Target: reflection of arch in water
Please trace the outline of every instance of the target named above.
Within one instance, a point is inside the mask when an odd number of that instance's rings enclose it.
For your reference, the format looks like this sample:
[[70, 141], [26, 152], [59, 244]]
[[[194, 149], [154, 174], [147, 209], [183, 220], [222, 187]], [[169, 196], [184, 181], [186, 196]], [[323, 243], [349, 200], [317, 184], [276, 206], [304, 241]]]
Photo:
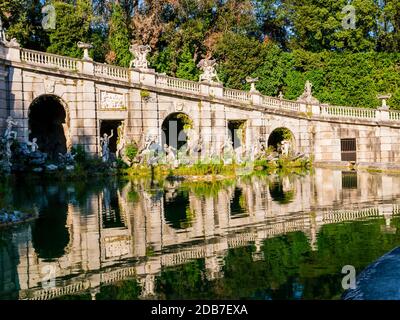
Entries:
[[270, 181], [269, 188], [270, 194], [273, 200], [277, 202], [282, 204], [286, 204], [292, 202], [294, 198], [295, 194], [295, 189], [292, 183], [289, 178], [290, 177], [285, 176], [285, 177], [274, 179], [271, 183]]
[[236, 187], [235, 188], [232, 197], [230, 201], [230, 212], [231, 216], [239, 215], [243, 215], [248, 213], [247, 208], [247, 201], [244, 193], [242, 188]]
[[165, 219], [168, 225], [175, 229], [185, 229], [191, 226], [194, 218], [194, 213], [190, 207], [189, 195], [187, 191], [179, 190], [174, 195], [170, 197], [165, 193], [163, 197], [164, 207], [164, 213]]
[[44, 259], [53, 259], [61, 257], [66, 253], [70, 240], [70, 233], [67, 225], [68, 205], [67, 201], [60, 192], [55, 194], [47, 194], [47, 203], [39, 209], [39, 218], [36, 220], [32, 229], [32, 243], [38, 257]]

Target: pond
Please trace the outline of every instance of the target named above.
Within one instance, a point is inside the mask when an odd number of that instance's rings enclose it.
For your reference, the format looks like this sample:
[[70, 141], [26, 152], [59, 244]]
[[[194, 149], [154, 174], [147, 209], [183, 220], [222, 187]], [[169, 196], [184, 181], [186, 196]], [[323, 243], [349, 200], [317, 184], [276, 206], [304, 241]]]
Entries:
[[0, 299], [7, 299], [277, 299], [340, 299], [344, 292], [342, 267], [352, 265], [358, 274], [381, 256], [400, 245], [400, 176], [368, 172], [345, 171], [317, 168], [310, 173], [244, 176], [237, 179], [212, 182], [165, 181], [153, 185], [148, 180], [126, 180], [114, 178], [72, 182], [44, 182], [13, 179], [8, 186], [0, 189], [0, 207], [11, 207], [17, 210], [39, 213], [38, 219], [32, 222], [0, 230]]

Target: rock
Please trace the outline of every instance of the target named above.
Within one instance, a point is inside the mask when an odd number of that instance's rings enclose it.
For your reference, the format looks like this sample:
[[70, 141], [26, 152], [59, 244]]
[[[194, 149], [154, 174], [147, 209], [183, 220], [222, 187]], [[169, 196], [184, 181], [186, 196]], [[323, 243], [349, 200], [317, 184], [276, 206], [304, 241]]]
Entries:
[[35, 167], [37, 168], [33, 168], [32, 171], [36, 173], [39, 173], [43, 171], [43, 168], [39, 167]]
[[65, 170], [69, 171], [73, 171], [75, 169], [74, 165], [67, 165], [65, 168]]
[[47, 161], [43, 158], [38, 158], [36, 159], [31, 159], [30, 162], [31, 165], [41, 165], [45, 164], [45, 161]]
[[46, 170], [50, 171], [54, 171], [58, 169], [58, 166], [54, 165], [55, 164], [51, 164], [46, 166]]

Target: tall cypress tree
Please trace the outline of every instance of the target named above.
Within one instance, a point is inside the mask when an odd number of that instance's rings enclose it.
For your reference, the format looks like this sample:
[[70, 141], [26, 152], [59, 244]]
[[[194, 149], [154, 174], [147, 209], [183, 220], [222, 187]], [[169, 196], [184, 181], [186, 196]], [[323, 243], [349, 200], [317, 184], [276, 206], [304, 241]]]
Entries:
[[129, 51], [130, 42], [129, 29], [126, 20], [127, 20], [125, 16], [124, 11], [120, 4], [118, 2], [113, 5], [113, 8], [111, 18], [109, 24], [109, 34], [108, 39], [110, 50], [107, 56], [107, 62], [115, 64], [124, 67], [128, 67], [132, 57], [131, 53]]

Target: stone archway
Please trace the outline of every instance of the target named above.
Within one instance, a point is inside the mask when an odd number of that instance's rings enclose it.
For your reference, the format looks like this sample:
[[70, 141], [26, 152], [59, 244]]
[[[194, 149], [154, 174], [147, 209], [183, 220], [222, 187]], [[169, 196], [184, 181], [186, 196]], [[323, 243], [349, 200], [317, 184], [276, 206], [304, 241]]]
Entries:
[[295, 148], [295, 137], [292, 131], [285, 127], [278, 127], [271, 132], [268, 139], [268, 147], [271, 148], [275, 149], [273, 150], [278, 151], [280, 145], [283, 140], [286, 140], [290, 142], [292, 152]]
[[41, 151], [47, 153], [50, 159], [57, 159], [59, 153], [64, 154], [72, 148], [69, 130], [69, 113], [64, 102], [59, 97], [52, 95], [41, 95], [32, 102], [30, 106], [28, 115], [29, 121], [29, 141], [36, 137], [40, 152]]
[[165, 118], [163, 122], [161, 127], [162, 131], [162, 147], [166, 144], [173, 147], [178, 150], [187, 143], [188, 138], [185, 130], [193, 127], [193, 123], [190, 117], [186, 114], [182, 112], [177, 112], [169, 115]]

